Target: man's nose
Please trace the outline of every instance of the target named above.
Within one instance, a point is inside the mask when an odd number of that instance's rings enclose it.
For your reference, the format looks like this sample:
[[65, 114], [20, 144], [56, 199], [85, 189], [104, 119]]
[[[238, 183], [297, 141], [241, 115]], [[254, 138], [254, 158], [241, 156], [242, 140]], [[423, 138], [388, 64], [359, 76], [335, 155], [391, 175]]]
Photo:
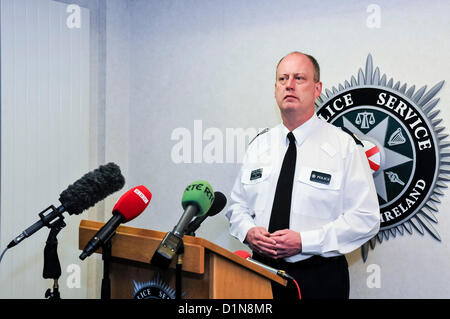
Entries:
[[290, 77], [287, 81], [286, 86], [286, 90], [291, 90], [295, 89], [295, 83], [296, 85], [295, 79], [294, 77]]

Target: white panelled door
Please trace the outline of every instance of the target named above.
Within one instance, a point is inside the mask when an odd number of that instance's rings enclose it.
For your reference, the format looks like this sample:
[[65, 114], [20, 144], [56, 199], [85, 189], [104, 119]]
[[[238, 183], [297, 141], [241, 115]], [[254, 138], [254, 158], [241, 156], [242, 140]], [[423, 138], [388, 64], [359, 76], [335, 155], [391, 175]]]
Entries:
[[[10, 240], [38, 220], [38, 213], [52, 204], [59, 207], [59, 194], [69, 185], [89, 171], [89, 74], [89, 10], [59, 2], [47, 0], [1, 0], [1, 175], [0, 250], [4, 249]], [[51, 287], [52, 281], [42, 279], [43, 263], [43, 252], [49, 229], [44, 228], [8, 251], [0, 265], [0, 298], [44, 298], [45, 290]], [[60, 232], [58, 251], [62, 272], [59, 282], [62, 298], [85, 298], [87, 289], [80, 284], [86, 268], [78, 258], [78, 227], [81, 216], [70, 216], [64, 213], [67, 226]]]

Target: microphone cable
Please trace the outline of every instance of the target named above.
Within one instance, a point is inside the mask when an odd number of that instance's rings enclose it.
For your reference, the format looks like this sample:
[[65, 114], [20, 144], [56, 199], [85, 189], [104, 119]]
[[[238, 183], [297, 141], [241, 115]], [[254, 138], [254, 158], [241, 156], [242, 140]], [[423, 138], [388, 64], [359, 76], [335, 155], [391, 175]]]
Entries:
[[0, 257], [0, 264], [4, 255], [8, 249], [8, 248], [7, 246], [1, 254]]
[[294, 282], [297, 288], [299, 300], [303, 299], [302, 298], [300, 288], [297, 282], [294, 278], [290, 279]]
[[292, 276], [288, 274], [283, 270], [279, 270], [278, 275], [282, 277], [283, 278], [291, 280], [295, 285], [297, 289], [299, 300], [303, 299], [302, 298], [300, 288], [297, 282]]

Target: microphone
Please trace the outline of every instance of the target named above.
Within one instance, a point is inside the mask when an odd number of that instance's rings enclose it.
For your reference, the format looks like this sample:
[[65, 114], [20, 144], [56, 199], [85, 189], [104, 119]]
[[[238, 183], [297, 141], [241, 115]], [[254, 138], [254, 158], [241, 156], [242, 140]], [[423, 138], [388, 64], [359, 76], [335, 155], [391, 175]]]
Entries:
[[279, 270], [271, 267], [262, 263], [251, 258], [251, 254], [246, 251], [240, 250], [234, 252], [234, 254], [235, 254], [265, 269], [285, 279], [294, 279], [293, 277], [289, 275], [283, 270]]
[[185, 233], [187, 235], [195, 236], [195, 231], [199, 228], [201, 224], [207, 217], [211, 217], [219, 213], [226, 206], [227, 200], [224, 194], [220, 192], [216, 191], [215, 193], [214, 191], [214, 200], [211, 207], [205, 215], [196, 218], [189, 224]]
[[120, 198], [115, 205], [112, 212], [113, 216], [94, 236], [88, 243], [79, 257], [82, 260], [94, 253], [98, 248], [110, 240], [113, 235], [114, 235], [117, 228], [121, 223], [125, 223], [132, 220], [143, 212], [149, 204], [152, 194], [145, 186], [141, 185], [133, 188], [128, 191], [123, 195]]
[[125, 185], [125, 180], [120, 171], [120, 167], [113, 163], [108, 163], [86, 174], [74, 183], [68, 186], [60, 195], [59, 200], [62, 204], [57, 209], [52, 205], [39, 214], [40, 220], [33, 224], [8, 244], [8, 249], [16, 245], [26, 238], [29, 237], [44, 226], [50, 227], [50, 223], [56, 218], [61, 216], [63, 212], [67, 211], [71, 215], [75, 214], [77, 215], [81, 213], [85, 210], [91, 207], [111, 194], [121, 189]]
[[182, 201], [182, 205], [184, 212], [179, 221], [172, 231], [167, 233], [160, 245], [152, 257], [150, 263], [163, 268], [168, 268], [171, 261], [178, 252], [182, 246], [182, 239], [188, 225], [194, 216], [200, 217], [206, 214], [210, 208], [214, 200], [214, 193], [212, 188], [208, 181], [200, 180], [194, 182], [187, 186], [183, 194]]

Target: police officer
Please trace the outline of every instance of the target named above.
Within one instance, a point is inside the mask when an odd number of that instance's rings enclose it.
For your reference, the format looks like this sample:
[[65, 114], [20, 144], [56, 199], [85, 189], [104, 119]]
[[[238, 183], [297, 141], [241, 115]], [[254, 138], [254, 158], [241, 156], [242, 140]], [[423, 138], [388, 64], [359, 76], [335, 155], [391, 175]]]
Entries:
[[[318, 63], [312, 56], [297, 52], [292, 52], [281, 59], [276, 68], [275, 98], [281, 113], [282, 123], [258, 136], [250, 143], [231, 194], [231, 204], [226, 215], [230, 221], [230, 233], [252, 249], [254, 258], [278, 269], [284, 270], [296, 279], [300, 287], [303, 299], [315, 298], [349, 298], [349, 278], [347, 262], [344, 255], [358, 248], [378, 232], [380, 223], [379, 208], [376, 191], [365, 154], [352, 137], [338, 128], [318, 118], [315, 113], [315, 100], [321, 93], [320, 71]], [[277, 284], [272, 284], [274, 298], [299, 298], [294, 284], [289, 283], [286, 288]]]

